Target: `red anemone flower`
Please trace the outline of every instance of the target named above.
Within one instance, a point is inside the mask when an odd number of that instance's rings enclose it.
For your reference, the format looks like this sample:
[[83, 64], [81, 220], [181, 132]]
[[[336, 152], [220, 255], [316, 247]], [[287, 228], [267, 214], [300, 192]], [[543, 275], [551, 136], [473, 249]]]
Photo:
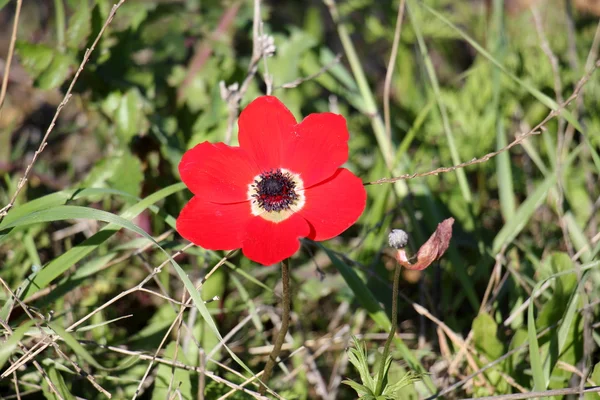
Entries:
[[181, 212], [177, 220], [177, 231], [185, 238], [206, 249], [227, 250], [241, 247], [245, 256], [264, 265], [273, 264], [293, 255], [300, 248], [299, 238], [308, 238], [317, 241], [333, 238], [347, 229], [359, 218], [366, 205], [366, 192], [360, 179], [346, 169], [340, 167], [348, 158], [348, 133], [345, 120], [342, 116], [331, 113], [311, 114], [298, 124], [288, 109], [274, 96], [262, 96], [250, 103], [241, 113], [239, 120], [239, 147], [203, 142], [186, 152], [179, 165], [181, 178], [194, 195]]

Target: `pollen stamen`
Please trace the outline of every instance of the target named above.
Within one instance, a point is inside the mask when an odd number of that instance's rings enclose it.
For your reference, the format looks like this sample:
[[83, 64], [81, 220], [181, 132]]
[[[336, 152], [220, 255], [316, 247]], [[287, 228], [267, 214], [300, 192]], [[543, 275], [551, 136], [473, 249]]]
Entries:
[[304, 206], [303, 184], [298, 175], [283, 169], [277, 169], [264, 172], [257, 176], [249, 186], [249, 197], [251, 200], [252, 213], [274, 222], [279, 222], [287, 218]]

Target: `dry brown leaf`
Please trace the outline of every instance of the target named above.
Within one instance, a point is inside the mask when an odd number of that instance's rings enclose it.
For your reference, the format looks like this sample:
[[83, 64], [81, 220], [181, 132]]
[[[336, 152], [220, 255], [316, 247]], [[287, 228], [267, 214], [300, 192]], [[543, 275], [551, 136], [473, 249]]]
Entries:
[[426, 268], [435, 261], [441, 258], [449, 246], [452, 235], [452, 226], [454, 222], [454, 218], [449, 218], [439, 223], [436, 230], [426, 242], [422, 245], [417, 254], [417, 260], [414, 264], [410, 262], [404, 249], [400, 249], [396, 254], [396, 259], [398, 263], [408, 269], [415, 270], [422, 270]]

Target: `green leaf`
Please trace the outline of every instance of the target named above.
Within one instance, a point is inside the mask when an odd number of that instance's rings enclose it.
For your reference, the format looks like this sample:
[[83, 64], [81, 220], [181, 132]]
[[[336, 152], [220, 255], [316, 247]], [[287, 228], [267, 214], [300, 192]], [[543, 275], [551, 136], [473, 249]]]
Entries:
[[69, 20], [69, 25], [66, 34], [66, 43], [68, 48], [79, 48], [82, 43], [85, 43], [91, 31], [91, 14], [88, 0], [80, 0], [75, 12]]
[[480, 313], [475, 319], [472, 326], [474, 343], [477, 349], [484, 352], [489, 356], [488, 358], [493, 360], [498, 358], [504, 354], [504, 345], [497, 337], [497, 325], [493, 318], [488, 313]]
[[49, 65], [38, 77], [36, 81], [36, 85], [39, 89], [48, 90], [59, 87], [66, 79], [70, 72], [73, 63], [71, 57], [65, 54], [55, 53], [51, 63]]
[[140, 194], [144, 177], [142, 170], [142, 164], [138, 157], [137, 157], [128, 151], [124, 151], [120, 158], [117, 172], [110, 177], [108, 181], [112, 186], [115, 189], [137, 196]]
[[0, 0], [0, 10], [2, 10], [2, 8], [11, 0]]
[[372, 377], [369, 370], [368, 358], [366, 344], [364, 341], [359, 341], [356, 337], [352, 336], [353, 344], [348, 350], [348, 357], [349, 361], [358, 371], [364, 387], [368, 388], [370, 393], [373, 393], [376, 388], [376, 382]]
[[[600, 384], [600, 363], [597, 363], [594, 367], [592, 373], [590, 377], [593, 386], [599, 386]], [[587, 400], [596, 400], [600, 399], [600, 394], [598, 393], [585, 393], [584, 395], [584, 399]]]
[[23, 41], [18, 41], [16, 44], [15, 49], [23, 67], [31, 77], [35, 79], [44, 71], [48, 68], [54, 57], [55, 50], [43, 44], [33, 44]]
[[[71, 393], [64, 379], [60, 373], [53, 364], [44, 370], [47, 372], [48, 377], [53, 384], [56, 389], [60, 394], [64, 400], [75, 400], [75, 397]], [[46, 399], [51, 400], [58, 400], [59, 398], [50, 388], [46, 380], [42, 380], [42, 388]]]
[[142, 110], [143, 100], [137, 89], [131, 89], [122, 96], [119, 106], [116, 111], [115, 117], [117, 130], [118, 135], [122, 138], [125, 143], [129, 142], [131, 138], [142, 131], [145, 117]]
[[[194, 398], [192, 395], [192, 386], [191, 382], [192, 376], [190, 371], [181, 368], [177, 368], [161, 363], [158, 367], [152, 395], [152, 400], [161, 400], [174, 398], [190, 400]], [[177, 342], [171, 342], [166, 347], [164, 357], [170, 360], [174, 360], [177, 353], [177, 361], [188, 365], [193, 364], [184, 358], [183, 350], [176, 351]], [[181, 396], [175, 396], [175, 390], [176, 388]]]
[[371, 398], [375, 398], [371, 390], [365, 386], [353, 381], [349, 380], [344, 380], [340, 383], [343, 383], [353, 388], [357, 393], [359, 398], [366, 398], [367, 396], [371, 396]]

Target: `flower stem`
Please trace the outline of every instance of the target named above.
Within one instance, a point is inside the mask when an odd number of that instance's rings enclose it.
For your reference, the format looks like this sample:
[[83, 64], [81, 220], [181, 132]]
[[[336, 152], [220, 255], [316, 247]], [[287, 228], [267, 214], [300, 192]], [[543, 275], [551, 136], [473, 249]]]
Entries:
[[282, 262], [282, 290], [283, 294], [282, 303], [282, 315], [281, 326], [274, 344], [273, 349], [269, 356], [267, 363], [264, 369], [261, 381], [264, 382], [259, 389], [259, 393], [262, 395], [265, 393], [266, 389], [265, 383], [267, 383], [274, 367], [287, 333], [289, 325], [290, 307], [291, 299], [289, 283], [289, 262], [287, 259]]
[[399, 282], [401, 267], [398, 263], [396, 263], [393, 283], [392, 306], [392, 319], [391, 328], [385, 344], [380, 366], [375, 394], [378, 396], [382, 394], [386, 361], [389, 354], [390, 346], [397, 329], [397, 314], [398, 298]]

